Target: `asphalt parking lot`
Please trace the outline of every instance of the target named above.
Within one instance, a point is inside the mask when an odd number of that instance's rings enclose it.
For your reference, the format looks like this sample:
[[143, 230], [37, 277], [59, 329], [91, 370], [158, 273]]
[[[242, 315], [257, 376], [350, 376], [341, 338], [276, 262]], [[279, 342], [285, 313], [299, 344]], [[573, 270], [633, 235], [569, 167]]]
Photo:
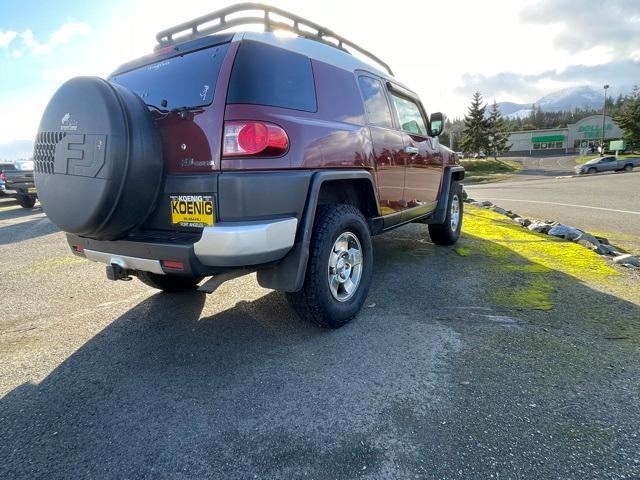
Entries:
[[550, 252], [538, 235], [518, 232], [514, 226], [470, 208], [464, 236], [456, 248], [437, 247], [430, 242], [424, 226], [410, 225], [376, 239], [374, 283], [365, 308], [355, 321], [336, 331], [323, 331], [297, 320], [281, 294], [259, 288], [252, 275], [226, 283], [212, 297], [197, 293], [162, 295], [137, 282], [108, 282], [102, 267], [70, 255], [63, 237], [38, 209], [28, 212], [6, 199], [0, 201], [0, 459], [0, 478], [308, 478], [312, 479], [503, 478], [640, 478], [640, 300], [637, 275], [604, 264], [598, 257], [571, 244], [553, 244]]

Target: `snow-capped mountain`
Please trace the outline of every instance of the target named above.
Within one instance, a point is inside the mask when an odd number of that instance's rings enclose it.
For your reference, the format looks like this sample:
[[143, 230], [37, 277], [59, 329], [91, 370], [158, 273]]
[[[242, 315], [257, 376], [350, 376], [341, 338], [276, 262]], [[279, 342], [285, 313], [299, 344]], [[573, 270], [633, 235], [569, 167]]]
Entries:
[[584, 110], [587, 109], [597, 109], [602, 107], [604, 100], [603, 94], [588, 86], [580, 86], [563, 89], [540, 98], [536, 103], [543, 111], [550, 111], [554, 112], [572, 110], [576, 108]]
[[545, 96], [532, 103], [522, 104], [511, 102], [499, 102], [498, 105], [503, 116], [510, 118], [526, 118], [530, 113], [534, 104], [542, 110], [550, 112], [571, 111], [575, 109], [588, 110], [592, 109], [596, 110], [601, 108], [604, 100], [603, 94], [588, 86], [580, 86], [566, 88], [552, 93]]

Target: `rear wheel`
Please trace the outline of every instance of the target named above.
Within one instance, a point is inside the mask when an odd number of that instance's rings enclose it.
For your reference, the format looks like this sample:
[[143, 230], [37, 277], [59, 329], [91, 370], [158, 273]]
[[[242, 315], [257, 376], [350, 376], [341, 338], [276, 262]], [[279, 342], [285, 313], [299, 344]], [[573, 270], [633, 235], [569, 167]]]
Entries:
[[16, 198], [20, 206], [24, 208], [30, 209], [34, 207], [36, 201], [36, 197], [32, 196], [24, 195], [18, 195]]
[[624, 170], [627, 172], [631, 172], [633, 169], [633, 165], [631, 164], [627, 164], [624, 166]]
[[588, 175], [589, 174], [595, 174], [597, 172], [596, 168], [592, 167], [587, 170]]
[[203, 278], [203, 277], [182, 276], [176, 275], [164, 275], [140, 271], [137, 275], [139, 279], [145, 284], [151, 287], [167, 292], [177, 292], [191, 290], [195, 289]]
[[433, 242], [438, 245], [453, 245], [459, 239], [463, 218], [463, 203], [461, 194], [453, 185], [450, 193], [447, 214], [444, 223], [440, 224], [429, 224], [429, 234]]
[[326, 328], [338, 328], [350, 321], [360, 310], [367, 296], [371, 281], [373, 256], [370, 230], [361, 212], [350, 204], [319, 205], [316, 216], [311, 241], [308, 265], [304, 285], [300, 291], [286, 294], [289, 302], [301, 318]]

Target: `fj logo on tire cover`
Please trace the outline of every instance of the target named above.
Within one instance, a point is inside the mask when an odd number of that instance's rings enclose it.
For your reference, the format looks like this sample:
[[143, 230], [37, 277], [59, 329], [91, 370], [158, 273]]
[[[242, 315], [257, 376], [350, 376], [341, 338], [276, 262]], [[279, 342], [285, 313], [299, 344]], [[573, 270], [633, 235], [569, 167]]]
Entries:
[[84, 134], [68, 134], [56, 144], [54, 163], [54, 173], [94, 178], [101, 174], [98, 178], [109, 179], [108, 172], [100, 172], [105, 163], [106, 135]]

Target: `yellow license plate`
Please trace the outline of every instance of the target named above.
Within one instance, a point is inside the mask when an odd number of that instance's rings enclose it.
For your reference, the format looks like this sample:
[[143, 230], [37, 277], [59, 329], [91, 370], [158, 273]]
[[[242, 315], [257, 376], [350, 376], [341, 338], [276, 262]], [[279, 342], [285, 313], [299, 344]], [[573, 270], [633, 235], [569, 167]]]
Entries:
[[173, 226], [192, 227], [201, 227], [213, 225], [215, 221], [215, 214], [213, 197], [204, 195], [175, 195], [170, 196], [171, 222]]
[[27, 190], [28, 193], [31, 194], [35, 194], [36, 192], [36, 188], [34, 187], [29, 187]]

